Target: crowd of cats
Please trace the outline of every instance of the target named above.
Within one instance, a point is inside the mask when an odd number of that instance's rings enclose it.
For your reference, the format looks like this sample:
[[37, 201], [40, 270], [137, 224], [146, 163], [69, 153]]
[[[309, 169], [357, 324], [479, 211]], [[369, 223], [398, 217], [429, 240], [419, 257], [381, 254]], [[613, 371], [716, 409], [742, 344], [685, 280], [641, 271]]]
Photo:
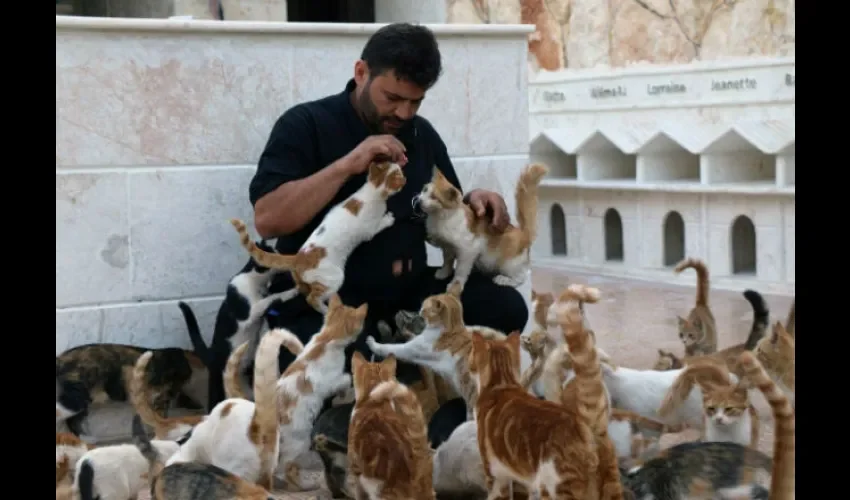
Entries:
[[[268, 500], [274, 487], [300, 492], [321, 488], [301, 466], [307, 454], [318, 454], [324, 464], [324, 484], [335, 498], [410, 500], [444, 498], [531, 499], [792, 499], [795, 491], [794, 305], [785, 323], [770, 324], [766, 301], [754, 290], [743, 292], [755, 314], [747, 342], [718, 350], [715, 320], [709, 304], [709, 272], [702, 260], [687, 258], [675, 270], [695, 269], [697, 280], [695, 307], [677, 322], [684, 356], [661, 350], [654, 369], [621, 367], [599, 345], [584, 310], [601, 299], [602, 290], [575, 283], [556, 293], [532, 293], [531, 326], [523, 334], [464, 324], [460, 295], [473, 268], [494, 275], [495, 283], [517, 286], [529, 276], [529, 249], [536, 236], [538, 185], [549, 169], [537, 163], [525, 167], [516, 186], [517, 224], [497, 234], [462, 202], [462, 193], [437, 170], [416, 200], [426, 215], [428, 238], [444, 252], [439, 277], [453, 276], [444, 292], [425, 299], [419, 311], [399, 311], [392, 320], [377, 322], [377, 338], [367, 337], [371, 359], [356, 351], [350, 356], [351, 372], [345, 373], [346, 350], [362, 333], [370, 305], [345, 306], [338, 297], [347, 257], [355, 248], [395, 222], [385, 202], [405, 185], [404, 172], [394, 163], [372, 163], [364, 186], [329, 212], [296, 255], [280, 255], [264, 241], [254, 242], [242, 220], [230, 220], [251, 259], [231, 280], [217, 316], [211, 345], [206, 345], [191, 307], [180, 302], [193, 349], [150, 349], [109, 343], [75, 347], [56, 357], [56, 499], [131, 500], [147, 488], [154, 500]], [[86, 434], [89, 409], [105, 401], [128, 401], [133, 405], [132, 443], [94, 446]], [[325, 318], [321, 328], [305, 345], [287, 329], [263, 329], [270, 304], [301, 296]], [[756, 450], [760, 419], [751, 401], [760, 392], [769, 404], [776, 424], [773, 457]], [[661, 449], [661, 434], [699, 428], [701, 439]], [[269, 294], [270, 278], [280, 272], [292, 273], [295, 289]], [[173, 405], [207, 410], [204, 414], [168, 415]], [[280, 374], [278, 356], [282, 348], [296, 357]]]

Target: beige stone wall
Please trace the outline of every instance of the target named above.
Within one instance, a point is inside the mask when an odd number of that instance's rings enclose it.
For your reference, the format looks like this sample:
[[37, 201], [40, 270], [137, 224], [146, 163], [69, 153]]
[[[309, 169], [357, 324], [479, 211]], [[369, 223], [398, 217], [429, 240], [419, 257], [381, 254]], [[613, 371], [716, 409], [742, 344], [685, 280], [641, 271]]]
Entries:
[[587, 68], [601, 65], [622, 66], [637, 62], [676, 63], [732, 57], [757, 56], [790, 56], [795, 54], [795, 0], [448, 0], [447, 23], [523, 23], [537, 25], [537, 31], [529, 38], [529, 59], [533, 69]]

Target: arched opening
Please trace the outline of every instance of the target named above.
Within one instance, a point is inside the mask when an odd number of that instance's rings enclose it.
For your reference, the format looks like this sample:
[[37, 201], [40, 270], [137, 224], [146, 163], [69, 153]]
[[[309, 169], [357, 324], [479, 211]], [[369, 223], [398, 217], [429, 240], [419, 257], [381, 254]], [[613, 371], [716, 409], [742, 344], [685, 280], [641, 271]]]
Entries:
[[567, 255], [567, 244], [565, 215], [559, 204], [554, 204], [551, 208], [550, 217], [552, 252], [553, 255], [558, 255], [563, 256]]
[[606, 212], [604, 218], [604, 229], [605, 247], [606, 261], [624, 261], [623, 234], [622, 220], [616, 209], [610, 208]]
[[672, 211], [667, 214], [663, 224], [663, 233], [664, 243], [663, 250], [664, 254], [663, 258], [665, 266], [674, 266], [679, 262], [683, 260], [685, 256], [685, 227], [683, 217], [676, 211]]
[[731, 229], [731, 246], [732, 274], [736, 275], [741, 274], [756, 274], [757, 263], [756, 252], [756, 236], [754, 224], [747, 216], [741, 215], [734, 220]]

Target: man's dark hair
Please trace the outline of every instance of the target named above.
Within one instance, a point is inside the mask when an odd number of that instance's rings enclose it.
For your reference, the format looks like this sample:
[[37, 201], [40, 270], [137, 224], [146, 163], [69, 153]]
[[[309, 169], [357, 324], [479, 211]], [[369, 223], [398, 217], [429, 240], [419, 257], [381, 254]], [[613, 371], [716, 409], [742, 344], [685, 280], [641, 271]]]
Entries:
[[425, 90], [430, 89], [437, 81], [442, 71], [441, 58], [437, 41], [432, 31], [424, 26], [405, 23], [395, 23], [382, 27], [372, 35], [365, 45], [360, 58], [367, 63], [372, 78], [392, 69], [398, 78], [408, 81]]

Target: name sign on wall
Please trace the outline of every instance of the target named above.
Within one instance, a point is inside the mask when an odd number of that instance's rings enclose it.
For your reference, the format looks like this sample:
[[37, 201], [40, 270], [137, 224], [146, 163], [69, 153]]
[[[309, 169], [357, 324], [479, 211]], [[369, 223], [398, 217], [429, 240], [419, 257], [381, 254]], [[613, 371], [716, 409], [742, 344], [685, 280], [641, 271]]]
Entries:
[[792, 59], [736, 62], [702, 62], [674, 67], [643, 67], [611, 70], [606, 74], [597, 70], [544, 73], [532, 79], [529, 85], [530, 113], [589, 111], [597, 109], [679, 107], [746, 104], [764, 102], [793, 101], [795, 97], [795, 64]]

